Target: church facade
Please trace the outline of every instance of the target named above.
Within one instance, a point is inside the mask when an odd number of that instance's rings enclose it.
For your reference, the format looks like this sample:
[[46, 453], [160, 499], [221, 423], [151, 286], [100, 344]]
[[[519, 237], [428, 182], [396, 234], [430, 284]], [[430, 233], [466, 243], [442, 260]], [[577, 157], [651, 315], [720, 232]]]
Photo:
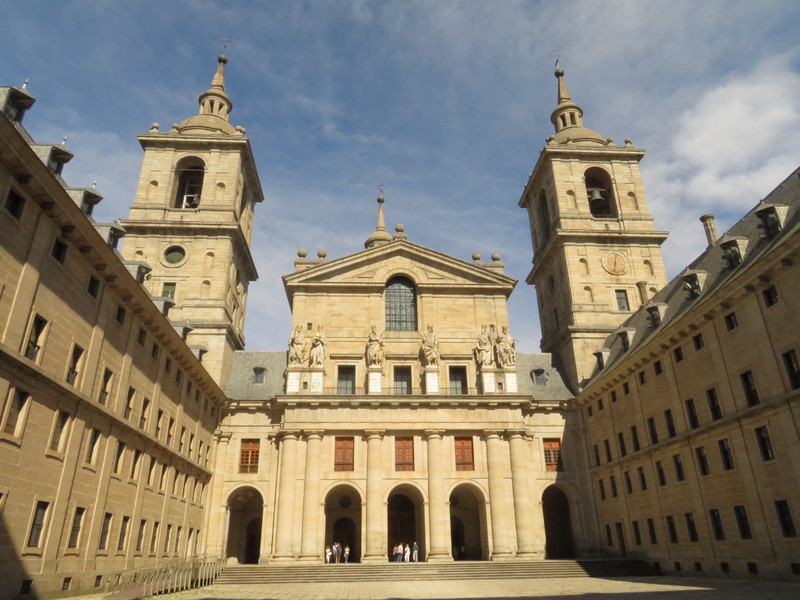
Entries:
[[222, 556], [230, 563], [321, 562], [334, 541], [348, 548], [351, 562], [385, 562], [398, 544], [417, 545], [419, 561], [520, 560], [629, 555], [657, 563], [664, 570], [788, 578], [800, 573], [795, 517], [800, 491], [793, 455], [800, 442], [796, 421], [800, 370], [797, 330], [798, 175], [794, 173], [719, 240], [707, 214], [708, 250], [674, 280], [667, 281], [660, 246], [668, 234], [655, 229], [637, 166], [645, 153], [628, 140], [621, 146], [583, 126], [583, 113], [557, 69], [558, 103], [551, 117], [554, 127], [518, 203], [528, 212], [535, 259], [527, 283], [535, 285], [543, 334], [541, 354], [517, 354], [505, 303], [518, 282], [505, 273], [501, 258], [462, 260], [414, 243], [401, 225], [387, 232], [383, 197], [378, 198], [377, 225], [360, 251], [336, 259], [299, 250], [294, 270], [282, 279], [291, 310], [287, 351], [246, 351], [243, 330], [249, 283], [258, 277], [250, 247], [256, 205], [264, 199], [246, 130], [232, 126], [222, 56], [210, 89], [200, 96], [198, 114], [164, 131], [156, 124], [139, 137], [145, 159], [129, 218], [113, 224], [95, 223], [90, 214], [101, 197], [93, 188], [69, 188], [60, 173], [71, 155], [64, 145], [35, 144], [20, 122], [35, 100], [24, 88], [2, 88], [0, 175], [0, 420], [0, 578], [6, 589], [52, 597], [100, 586], [117, 574], [206, 555]]

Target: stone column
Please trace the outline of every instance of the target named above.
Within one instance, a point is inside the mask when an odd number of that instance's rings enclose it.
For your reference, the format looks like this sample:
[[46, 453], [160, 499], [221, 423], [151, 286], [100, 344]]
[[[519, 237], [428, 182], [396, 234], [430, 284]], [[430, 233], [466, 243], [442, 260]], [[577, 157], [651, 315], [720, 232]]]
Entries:
[[222, 522], [222, 529], [220, 537], [221, 541], [221, 550], [220, 555], [227, 559], [228, 557], [227, 548], [230, 524], [230, 507], [227, 505], [223, 507], [224, 515]]
[[533, 527], [532, 510], [526, 466], [526, 444], [524, 431], [508, 431], [508, 437], [509, 441], [513, 495], [517, 540], [517, 557], [533, 557], [536, 551]]
[[513, 556], [512, 550], [510, 521], [513, 517], [513, 509], [506, 492], [504, 477], [508, 470], [508, 465], [504, 460], [504, 456], [500, 432], [490, 430], [486, 435], [489, 491], [491, 507], [492, 538], [493, 544], [492, 560], [507, 559]]
[[427, 560], [431, 562], [453, 560], [450, 554], [448, 528], [448, 517], [444, 491], [442, 445], [443, 430], [425, 430], [425, 436], [427, 445], [428, 467], [428, 494], [430, 529], [430, 546]]
[[285, 433], [280, 442], [281, 461], [279, 483], [279, 493], [276, 518], [276, 540], [273, 558], [279, 560], [289, 560], [293, 558], [293, 543], [296, 477], [297, 465], [297, 448], [298, 436], [294, 433]]
[[301, 560], [318, 560], [322, 551], [319, 540], [320, 486], [321, 443], [322, 431], [306, 431], [306, 437], [307, 441], [303, 506], [301, 552], [300, 556]]
[[386, 562], [387, 558], [383, 522], [383, 509], [382, 492], [383, 482], [382, 443], [384, 431], [373, 430], [364, 432], [367, 437], [367, 472], [366, 495], [366, 546], [363, 557], [363, 562]]

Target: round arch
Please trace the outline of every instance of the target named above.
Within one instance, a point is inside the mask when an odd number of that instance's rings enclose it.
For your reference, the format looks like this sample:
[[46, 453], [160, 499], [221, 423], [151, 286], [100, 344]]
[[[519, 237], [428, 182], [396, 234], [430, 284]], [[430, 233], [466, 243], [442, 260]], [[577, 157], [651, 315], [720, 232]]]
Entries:
[[411, 545], [416, 541], [419, 548], [419, 561], [425, 561], [425, 507], [426, 499], [424, 493], [416, 484], [409, 482], [402, 482], [389, 490], [386, 497], [387, 515], [387, 547], [389, 560], [393, 560], [392, 549], [399, 543]]
[[193, 155], [189, 155], [181, 158], [175, 165], [175, 181], [174, 194], [172, 206], [175, 208], [198, 208], [201, 199], [206, 168], [206, 164], [200, 157]]
[[228, 558], [235, 558], [239, 563], [250, 564], [258, 564], [260, 558], [263, 504], [263, 497], [262, 492], [250, 485], [241, 485], [230, 492], [225, 503], [229, 512], [229, 522], [227, 540], [225, 551]]
[[591, 213], [593, 217], [608, 218], [618, 217], [616, 201], [613, 191], [613, 183], [610, 175], [605, 169], [598, 167], [590, 167], [584, 173], [584, 180], [586, 189], [588, 205]]
[[452, 556], [454, 560], [489, 560], [489, 546], [487, 520], [486, 493], [481, 487], [473, 482], [460, 482], [451, 488], [449, 495], [450, 528]]
[[362, 513], [363, 497], [358, 488], [348, 482], [337, 482], [328, 488], [324, 494], [325, 530], [325, 547], [332, 547], [334, 543], [339, 543], [342, 549], [349, 548], [349, 562], [360, 562], [362, 554]]
[[552, 484], [545, 489], [542, 495], [542, 509], [546, 541], [545, 552], [545, 558], [552, 559], [560, 559], [575, 558], [575, 544], [572, 529], [572, 512], [568, 496], [559, 484]]
[[417, 285], [406, 273], [394, 275], [387, 279], [384, 292], [385, 326], [387, 331], [418, 331]]

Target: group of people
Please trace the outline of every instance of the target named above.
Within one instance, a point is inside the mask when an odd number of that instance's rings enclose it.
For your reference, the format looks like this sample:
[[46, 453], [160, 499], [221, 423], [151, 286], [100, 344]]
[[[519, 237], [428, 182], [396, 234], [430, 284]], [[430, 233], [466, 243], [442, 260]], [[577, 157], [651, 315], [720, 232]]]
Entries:
[[395, 562], [418, 562], [419, 552], [419, 548], [417, 543], [415, 540], [412, 547], [407, 544], [399, 543], [393, 547], [393, 556]]
[[335, 541], [332, 546], [326, 546], [325, 553], [325, 563], [349, 563], [350, 549], [349, 545], [342, 546], [338, 541]]

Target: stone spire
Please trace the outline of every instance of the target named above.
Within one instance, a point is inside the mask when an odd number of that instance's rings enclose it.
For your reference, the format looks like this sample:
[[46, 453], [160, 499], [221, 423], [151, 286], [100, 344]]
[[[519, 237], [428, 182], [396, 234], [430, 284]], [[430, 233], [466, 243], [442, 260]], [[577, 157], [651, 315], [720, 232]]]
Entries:
[[607, 145], [606, 140], [598, 133], [583, 126], [583, 109], [572, 100], [564, 78], [564, 70], [557, 66], [555, 76], [558, 81], [558, 105], [551, 115], [551, 121], [554, 125], [556, 134], [553, 139], [558, 143], [564, 143], [568, 141], [575, 143], [586, 143]]
[[387, 243], [392, 241], [393, 237], [386, 231], [384, 214], [383, 211], [383, 203], [385, 202], [385, 198], [381, 195], [377, 199], [379, 207], [377, 225], [375, 232], [365, 241], [365, 248], [370, 248]]
[[233, 106], [232, 102], [225, 92], [224, 75], [224, 66], [229, 59], [223, 54], [218, 57], [218, 66], [210, 88], [199, 97], [199, 110], [198, 114], [186, 120], [178, 126], [179, 133], [217, 133], [234, 134], [235, 130], [228, 122], [228, 118]]

